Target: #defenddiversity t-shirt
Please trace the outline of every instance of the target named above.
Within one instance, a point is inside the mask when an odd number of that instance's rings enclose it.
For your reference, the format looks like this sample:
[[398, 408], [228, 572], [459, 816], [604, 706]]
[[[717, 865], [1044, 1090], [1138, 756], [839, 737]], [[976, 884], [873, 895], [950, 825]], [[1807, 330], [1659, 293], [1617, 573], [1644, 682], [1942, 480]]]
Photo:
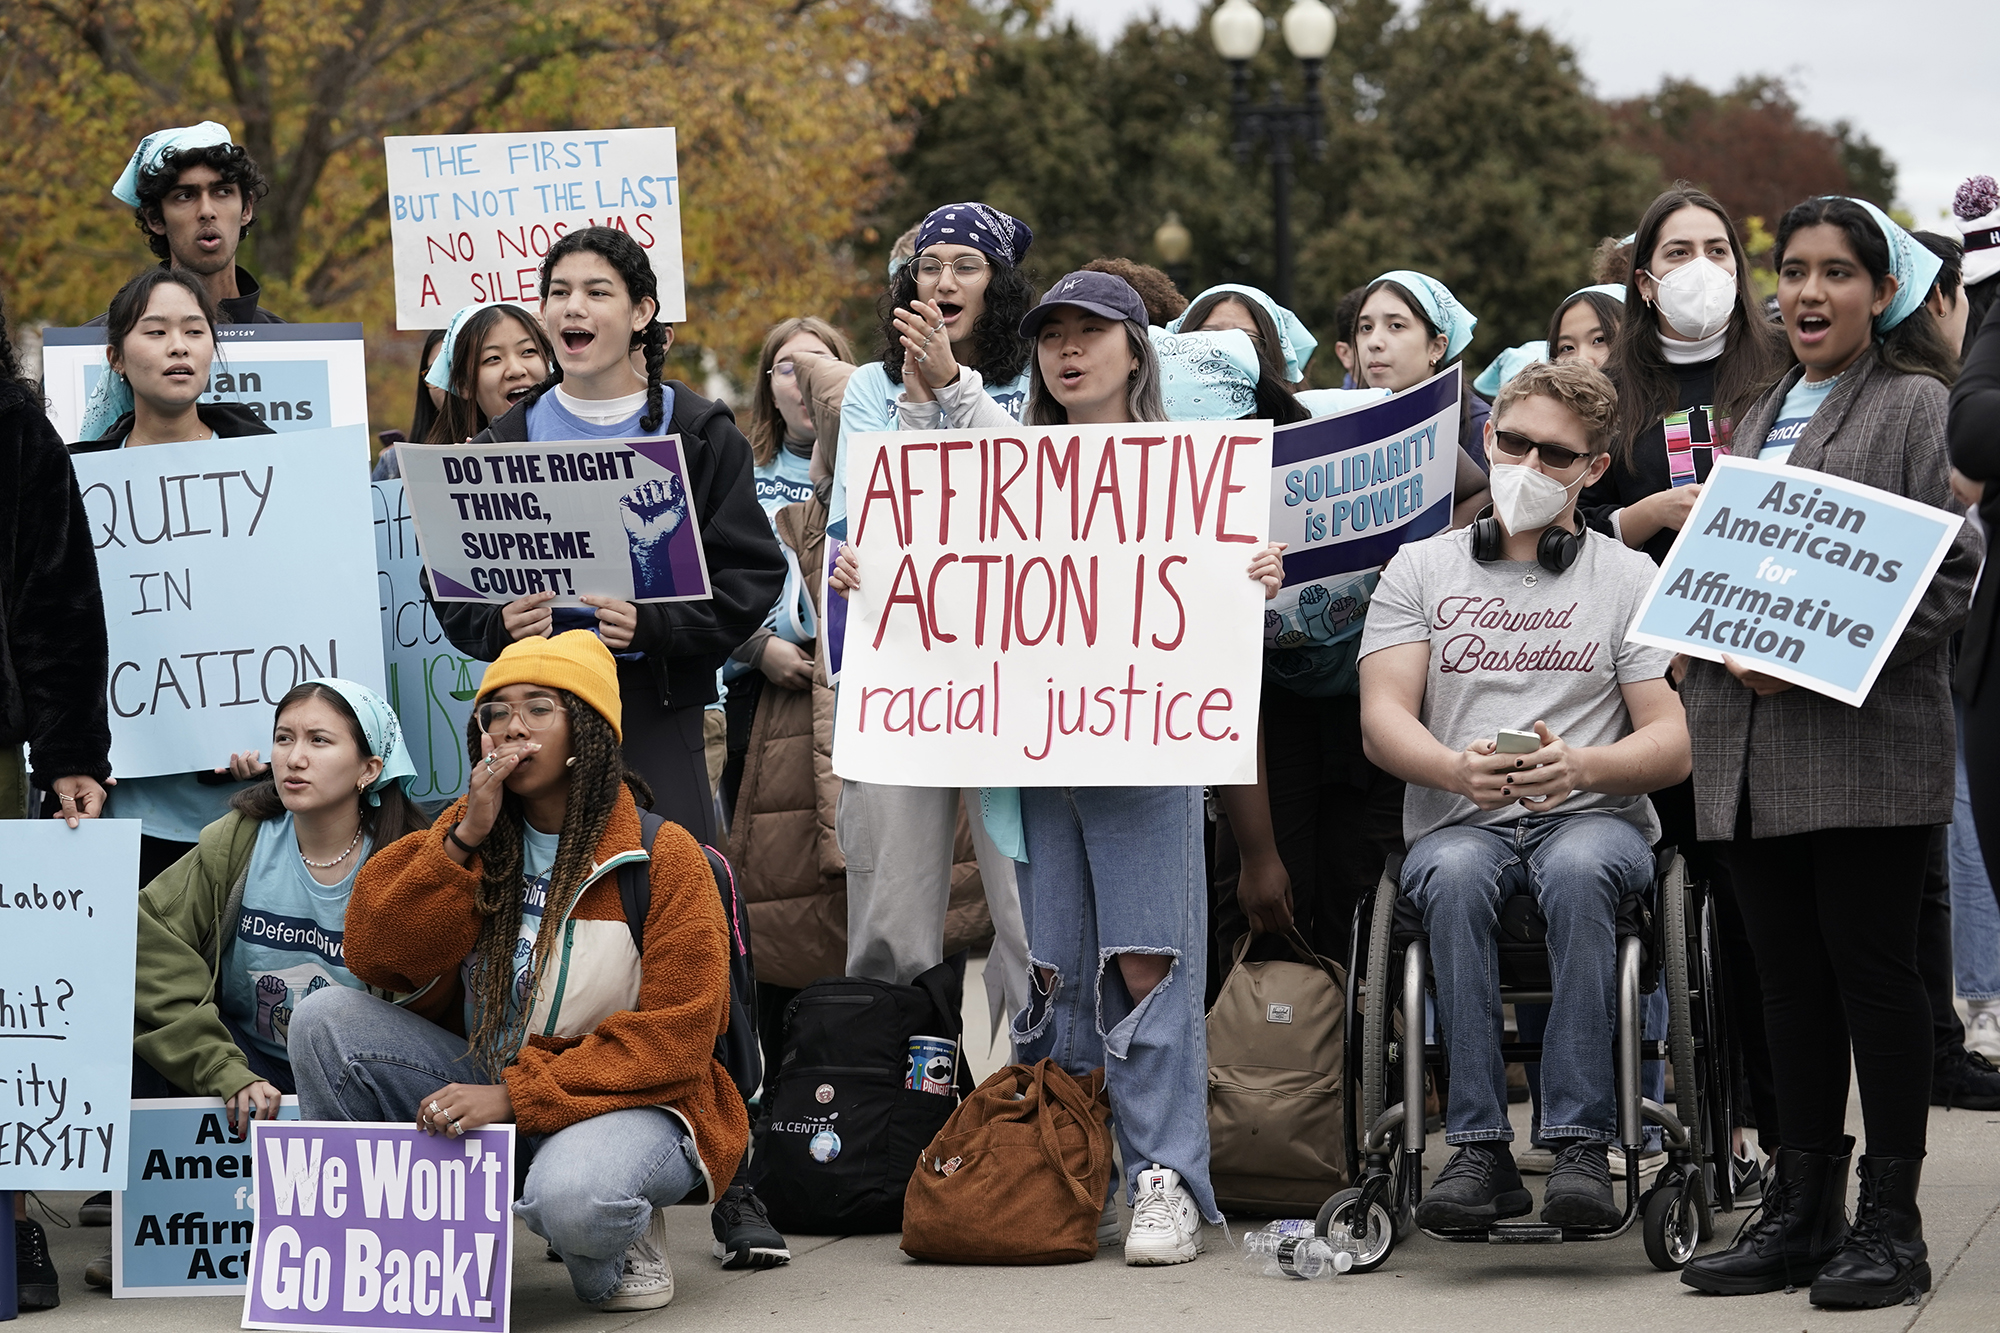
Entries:
[[[1619, 687], [1664, 676], [1671, 654], [1626, 639], [1657, 568], [1649, 557], [1601, 534], [1589, 535], [1571, 569], [1556, 575], [1533, 561], [1475, 561], [1468, 528], [1405, 545], [1384, 569], [1363, 629], [1360, 656], [1412, 641], [1431, 644], [1420, 720], [1442, 744], [1458, 752], [1502, 729], [1530, 730], [1541, 719], [1572, 748], [1612, 744], [1633, 730]], [[1410, 784], [1405, 800], [1404, 833], [1407, 843], [1448, 825], [1505, 826], [1534, 811], [1518, 802], [1484, 812], [1460, 794]], [[1563, 813], [1606, 810], [1632, 821], [1651, 843], [1659, 838], [1659, 824], [1648, 797], [1578, 792], [1555, 808]]]

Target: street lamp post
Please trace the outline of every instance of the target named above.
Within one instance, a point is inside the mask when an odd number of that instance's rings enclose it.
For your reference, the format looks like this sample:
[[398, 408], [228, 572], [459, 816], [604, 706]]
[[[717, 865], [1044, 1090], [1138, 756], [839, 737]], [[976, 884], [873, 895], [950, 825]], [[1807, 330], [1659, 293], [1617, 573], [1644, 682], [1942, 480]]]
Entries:
[[1211, 40], [1231, 68], [1232, 150], [1238, 162], [1247, 164], [1257, 141], [1265, 141], [1272, 174], [1275, 266], [1272, 296], [1280, 305], [1291, 306], [1293, 258], [1289, 211], [1294, 160], [1293, 139], [1304, 138], [1314, 161], [1324, 160], [1326, 148], [1320, 87], [1323, 63], [1334, 42], [1337, 20], [1323, 0], [1294, 0], [1279, 25], [1287, 48], [1301, 63], [1304, 86], [1303, 104], [1287, 104], [1280, 83], [1272, 81], [1269, 102], [1256, 106], [1250, 102], [1248, 65], [1262, 44], [1265, 22], [1262, 13], [1248, 0], [1225, 0], [1211, 17]]

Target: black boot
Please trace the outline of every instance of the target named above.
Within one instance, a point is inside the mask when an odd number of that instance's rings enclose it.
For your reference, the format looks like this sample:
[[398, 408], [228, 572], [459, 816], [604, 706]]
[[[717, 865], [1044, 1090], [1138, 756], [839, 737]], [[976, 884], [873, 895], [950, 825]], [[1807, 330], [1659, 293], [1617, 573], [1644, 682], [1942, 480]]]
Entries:
[[1799, 1152], [1781, 1147], [1774, 1160], [1775, 1183], [1765, 1183], [1763, 1199], [1728, 1248], [1690, 1260], [1681, 1273], [1682, 1283], [1710, 1294], [1744, 1295], [1791, 1289], [1811, 1282], [1842, 1245], [1847, 1233], [1844, 1199], [1853, 1139], [1849, 1138], [1840, 1156]]
[[1862, 1156], [1859, 1169], [1859, 1200], [1853, 1225], [1838, 1253], [1823, 1266], [1811, 1289], [1811, 1302], [1817, 1306], [1839, 1308], [1875, 1308], [1899, 1304], [1930, 1289], [1931, 1277], [1916, 1198], [1920, 1181], [1921, 1159]]

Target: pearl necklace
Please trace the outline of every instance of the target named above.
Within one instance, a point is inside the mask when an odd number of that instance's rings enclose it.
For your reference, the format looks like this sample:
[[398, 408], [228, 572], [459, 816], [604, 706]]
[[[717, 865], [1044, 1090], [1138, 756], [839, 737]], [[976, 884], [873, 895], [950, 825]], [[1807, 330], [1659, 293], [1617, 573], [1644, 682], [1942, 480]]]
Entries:
[[362, 836], [362, 829], [357, 826], [357, 831], [347, 849], [337, 857], [329, 861], [317, 862], [306, 857], [301, 849], [299, 854], [302, 861], [306, 866], [315, 869], [327, 869], [338, 865], [353, 853]]

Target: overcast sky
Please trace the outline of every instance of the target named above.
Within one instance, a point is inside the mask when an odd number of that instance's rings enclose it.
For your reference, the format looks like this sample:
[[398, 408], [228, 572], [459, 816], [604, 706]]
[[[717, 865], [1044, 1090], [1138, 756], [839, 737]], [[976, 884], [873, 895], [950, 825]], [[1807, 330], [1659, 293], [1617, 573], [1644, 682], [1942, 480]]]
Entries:
[[[1489, 10], [1515, 10], [1571, 45], [1598, 96], [1620, 99], [1653, 90], [1667, 74], [1722, 89], [1746, 74], [1768, 72], [1784, 76], [1808, 116], [1827, 124], [1846, 118], [1884, 149], [1898, 168], [1899, 201], [1925, 226], [1942, 223], [1958, 183], [1971, 174], [2000, 174], [2000, 3], [1990, 0], [1897, 0], [1893, 5], [1859, 0], [1683, 0], [1670, 4], [1640, 4], [1625, 0], [1485, 0]], [[1168, 22], [1186, 26], [1205, 10], [1199, 0], [1056, 0], [1055, 13], [1104, 38], [1119, 32], [1129, 20], [1156, 10]], [[1279, 14], [1289, 0], [1256, 0], [1267, 14]]]

